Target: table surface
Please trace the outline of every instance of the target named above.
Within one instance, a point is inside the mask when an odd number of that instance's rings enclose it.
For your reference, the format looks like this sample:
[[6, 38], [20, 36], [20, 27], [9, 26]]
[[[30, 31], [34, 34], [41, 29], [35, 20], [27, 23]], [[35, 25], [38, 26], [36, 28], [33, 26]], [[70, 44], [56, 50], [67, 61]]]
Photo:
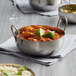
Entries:
[[[12, 36], [11, 29], [10, 31], [11, 24], [12, 24], [18, 28], [19, 28], [26, 25], [37, 24], [43, 24], [47, 25], [56, 26], [56, 24], [58, 20], [59, 17], [58, 16], [50, 17], [42, 16], [35, 14], [25, 14], [25, 15], [18, 10], [17, 11], [18, 11], [17, 15], [18, 15], [19, 20], [16, 20], [16, 22], [12, 22], [9, 20], [10, 16], [11, 18], [14, 12], [16, 15], [16, 10], [14, 8], [10, 0], [1, 0], [0, 5], [0, 43], [1, 43], [8, 39], [8, 38]], [[36, 76], [76, 76], [76, 49], [73, 50], [73, 51], [66, 56], [64, 58], [53, 65], [48, 67], [38, 64], [31, 62], [28, 60], [21, 59], [16, 57], [11, 56], [2, 54], [0, 54], [0, 63], [12, 63], [25, 65], [29, 67], [30, 68], [35, 72]], [[67, 26], [66, 33], [69, 34], [76, 34], [76, 24], [70, 24]], [[63, 23], [62, 22], [60, 28], [64, 29], [63, 28], [65, 24]]]

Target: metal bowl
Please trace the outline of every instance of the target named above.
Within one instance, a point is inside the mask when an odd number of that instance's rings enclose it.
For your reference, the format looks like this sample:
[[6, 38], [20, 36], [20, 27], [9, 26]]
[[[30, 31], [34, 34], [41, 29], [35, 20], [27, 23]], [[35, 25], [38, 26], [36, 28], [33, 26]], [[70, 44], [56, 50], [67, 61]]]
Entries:
[[57, 9], [61, 2], [61, 0], [29, 0], [30, 5], [35, 9], [41, 11], [49, 11]]
[[[8, 67], [12, 66], [18, 68], [23, 67], [23, 65], [13, 64], [0, 64], [0, 66], [10, 66]], [[32, 74], [32, 76], [35, 76], [35, 74], [32, 70], [27, 67], [27, 70], [31, 72]]]
[[71, 4], [67, 5], [64, 5], [60, 7], [59, 8], [59, 16], [61, 17], [62, 15], [64, 21], [64, 16], [66, 16], [68, 20], [69, 23], [76, 23], [76, 12], [75, 14], [71, 13], [66, 13], [61, 10], [64, 10], [65, 6], [75, 6], [76, 8], [76, 4]]
[[[18, 48], [23, 52], [31, 55], [46, 55], [58, 49], [62, 46], [64, 36], [65, 36], [65, 30], [66, 26], [64, 27], [64, 30], [59, 29], [58, 26], [59, 25], [61, 20], [63, 19], [61, 17], [58, 21], [57, 27], [54, 27], [48, 26], [51, 27], [52, 30], [59, 32], [64, 35], [62, 38], [56, 39], [58, 40], [48, 41], [43, 42], [45, 41], [36, 42], [27, 40], [25, 40], [21, 39], [20, 34], [20, 32], [23, 28], [18, 29], [18, 31], [12, 24], [11, 29], [13, 34]], [[67, 19], [66, 20], [66, 25], [68, 24]], [[16, 30], [17, 31], [13, 32], [14, 28]], [[15, 36], [18, 34], [19, 34], [19, 37]]]

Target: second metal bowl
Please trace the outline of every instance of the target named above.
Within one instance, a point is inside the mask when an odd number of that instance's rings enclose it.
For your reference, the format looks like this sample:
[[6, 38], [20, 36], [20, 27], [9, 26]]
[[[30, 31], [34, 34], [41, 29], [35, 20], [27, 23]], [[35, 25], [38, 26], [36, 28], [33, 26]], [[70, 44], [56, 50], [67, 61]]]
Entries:
[[29, 0], [30, 5], [35, 9], [41, 11], [49, 11], [57, 9], [61, 2], [61, 0]]
[[64, 21], [64, 16], [66, 16], [68, 20], [69, 23], [76, 23], [76, 13], [68, 13], [61, 11], [64, 10], [66, 6], [74, 6], [76, 9], [76, 4], [71, 4], [67, 5], [64, 5], [60, 7], [59, 8], [59, 16], [61, 17], [62, 15]]

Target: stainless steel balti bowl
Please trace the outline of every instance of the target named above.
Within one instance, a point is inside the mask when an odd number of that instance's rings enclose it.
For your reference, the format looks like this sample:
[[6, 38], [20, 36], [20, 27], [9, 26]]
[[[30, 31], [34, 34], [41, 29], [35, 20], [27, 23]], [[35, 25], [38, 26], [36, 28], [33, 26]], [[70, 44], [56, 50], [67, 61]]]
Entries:
[[62, 15], [64, 21], [64, 16], [66, 16], [68, 20], [69, 23], [76, 23], [76, 13], [67, 13], [63, 12], [65, 8], [65, 6], [75, 6], [76, 9], [76, 4], [67, 4], [69, 5], [64, 5], [60, 7], [59, 8], [59, 16], [61, 17]]
[[35, 9], [37, 10], [44, 11], [49, 11], [57, 9], [61, 2], [61, 0], [29, 0], [30, 5]]
[[[63, 42], [63, 39], [65, 35], [65, 29], [67, 25], [68, 23], [66, 18], [66, 26], [65, 25], [64, 30], [62, 30], [59, 28], [58, 27], [59, 24], [62, 19], [61, 17], [58, 22], [57, 27], [51, 27], [55, 29], [55, 31], [59, 32], [63, 34], [63, 37], [60, 38], [56, 40], [50, 41], [41, 41], [37, 42], [26, 40], [21, 39], [20, 35], [20, 31], [23, 29], [21, 28], [17, 30], [12, 24], [11, 29], [13, 34], [18, 48], [23, 52], [31, 55], [46, 55], [60, 48]], [[14, 28], [16, 30], [17, 31], [13, 32]], [[19, 37], [15, 36], [18, 34], [19, 34]]]

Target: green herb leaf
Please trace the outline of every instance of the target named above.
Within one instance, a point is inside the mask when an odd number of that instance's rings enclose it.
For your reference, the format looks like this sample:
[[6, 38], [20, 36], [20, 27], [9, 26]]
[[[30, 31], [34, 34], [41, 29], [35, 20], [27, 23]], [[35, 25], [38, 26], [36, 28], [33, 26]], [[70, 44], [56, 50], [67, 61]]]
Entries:
[[19, 71], [23, 71], [27, 70], [27, 68], [24, 64], [24, 66], [19, 68]]
[[3, 76], [12, 76], [11, 72], [9, 72], [4, 70], [0, 71], [2, 72]]
[[64, 8], [70, 11], [76, 11], [76, 6], [67, 6]]
[[22, 71], [18, 71], [16, 75], [22, 75]]

